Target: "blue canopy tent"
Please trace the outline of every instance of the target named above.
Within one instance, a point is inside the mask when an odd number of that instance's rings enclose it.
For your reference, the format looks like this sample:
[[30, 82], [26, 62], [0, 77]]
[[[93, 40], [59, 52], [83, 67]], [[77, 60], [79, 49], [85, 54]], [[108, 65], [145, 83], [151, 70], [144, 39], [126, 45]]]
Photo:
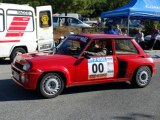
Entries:
[[123, 17], [127, 17], [128, 19], [128, 32], [129, 30], [129, 22], [130, 18], [147, 19], [160, 20], [160, 0], [132, 0], [131, 2], [117, 9], [110, 11], [106, 12], [102, 12], [101, 14], [101, 18], [108, 18]]

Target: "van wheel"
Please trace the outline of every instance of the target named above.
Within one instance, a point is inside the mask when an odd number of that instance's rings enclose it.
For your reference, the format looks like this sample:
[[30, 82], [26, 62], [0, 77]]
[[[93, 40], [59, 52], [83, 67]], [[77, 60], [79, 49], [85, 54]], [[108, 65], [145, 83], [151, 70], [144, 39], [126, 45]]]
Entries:
[[39, 94], [46, 98], [53, 98], [57, 96], [63, 91], [64, 87], [64, 83], [61, 76], [59, 74], [55, 73], [47, 73], [47, 74], [43, 76], [41, 80], [39, 82], [37, 88], [38, 93], [41, 93]]
[[151, 79], [151, 73], [152, 75], [150, 68], [146, 66], [141, 66], [143, 67], [139, 67], [135, 73], [131, 82], [133, 86], [134, 85], [136, 87], [142, 88], [145, 87], [150, 83]]
[[5, 58], [0, 58], [0, 62], [1, 61], [5, 60]]
[[10, 58], [10, 59], [12, 62], [18, 53], [22, 53], [22, 54], [27, 52], [22, 48], [15, 48], [12, 52]]

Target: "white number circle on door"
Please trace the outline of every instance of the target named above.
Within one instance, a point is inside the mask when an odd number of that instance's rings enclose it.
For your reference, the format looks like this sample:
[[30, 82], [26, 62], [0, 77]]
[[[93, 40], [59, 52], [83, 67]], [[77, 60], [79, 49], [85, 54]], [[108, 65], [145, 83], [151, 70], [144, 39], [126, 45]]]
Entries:
[[88, 79], [95, 79], [106, 78], [113, 77], [114, 75], [114, 68], [113, 57], [100, 57], [96, 58], [90, 58], [88, 61]]
[[103, 78], [107, 77], [107, 58], [105, 57], [100, 57], [96, 58], [92, 58], [88, 60], [88, 74], [89, 72], [88, 78], [90, 79], [94, 79]]

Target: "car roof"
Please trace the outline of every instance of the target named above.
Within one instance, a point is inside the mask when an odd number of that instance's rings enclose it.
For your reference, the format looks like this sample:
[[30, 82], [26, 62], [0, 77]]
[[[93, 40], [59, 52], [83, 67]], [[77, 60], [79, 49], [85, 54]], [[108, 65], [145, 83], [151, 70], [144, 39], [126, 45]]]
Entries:
[[[129, 39], [133, 39], [133, 37], [121, 35], [109, 34], [77, 34], [76, 37], [77, 35], [80, 36], [87, 37], [91, 39], [108, 39], [115, 38], [124, 39], [122, 38]], [[74, 33], [74, 35], [75, 35], [75, 34]]]

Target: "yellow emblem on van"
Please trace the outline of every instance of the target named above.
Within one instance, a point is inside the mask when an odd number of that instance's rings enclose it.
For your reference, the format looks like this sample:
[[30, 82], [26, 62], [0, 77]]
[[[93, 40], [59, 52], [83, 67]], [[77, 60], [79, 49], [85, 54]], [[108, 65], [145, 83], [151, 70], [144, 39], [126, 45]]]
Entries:
[[48, 25], [49, 23], [48, 24], [49, 19], [48, 15], [42, 15], [41, 19], [42, 23], [42, 25]]

